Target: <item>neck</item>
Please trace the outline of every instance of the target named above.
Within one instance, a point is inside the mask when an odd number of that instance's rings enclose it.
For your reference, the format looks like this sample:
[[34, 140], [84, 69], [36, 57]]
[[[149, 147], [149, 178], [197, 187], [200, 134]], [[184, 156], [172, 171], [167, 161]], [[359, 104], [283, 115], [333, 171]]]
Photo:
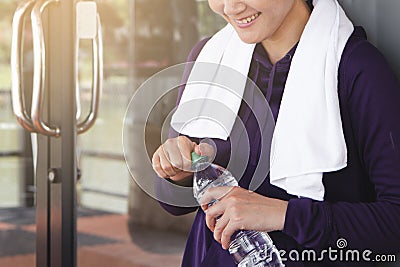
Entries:
[[267, 53], [272, 64], [274, 64], [287, 54], [288, 51], [299, 41], [306, 24], [310, 16], [311, 12], [307, 4], [304, 0], [296, 0], [292, 8], [285, 19], [281, 25], [273, 35], [269, 38], [261, 42]]

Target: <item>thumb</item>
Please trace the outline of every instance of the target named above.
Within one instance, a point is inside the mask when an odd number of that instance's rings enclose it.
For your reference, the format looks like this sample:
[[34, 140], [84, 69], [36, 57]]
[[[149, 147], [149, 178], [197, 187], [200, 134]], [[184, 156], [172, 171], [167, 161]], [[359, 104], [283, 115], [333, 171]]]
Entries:
[[200, 155], [202, 155], [201, 148], [200, 150], [200, 145], [199, 145], [195, 143], [193, 143], [194, 145], [193, 151], [197, 154]]

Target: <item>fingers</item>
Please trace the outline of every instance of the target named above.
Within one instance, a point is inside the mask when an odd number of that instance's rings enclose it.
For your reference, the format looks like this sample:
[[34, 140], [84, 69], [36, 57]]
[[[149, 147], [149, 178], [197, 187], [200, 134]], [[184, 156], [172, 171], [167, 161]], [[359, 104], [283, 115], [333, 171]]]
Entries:
[[202, 205], [202, 207], [205, 211], [206, 215], [206, 224], [213, 233], [215, 240], [221, 243], [224, 249], [228, 248], [233, 234], [239, 230], [269, 231], [282, 230], [284, 226], [288, 202], [282, 200], [265, 197], [254, 192], [238, 187], [217, 187], [206, 190], [205, 197], [201, 200], [207, 203], [213, 200], [218, 200], [215, 204], [209, 207]]
[[191, 170], [191, 162], [190, 155], [196, 145], [196, 144], [186, 137], [182, 136], [177, 137], [169, 139], [157, 149], [152, 158], [152, 162], [153, 168], [157, 175], [163, 178], [166, 178], [174, 176], [182, 172], [182, 171], [186, 172]]
[[[229, 221], [223, 229], [221, 234], [220, 234], [216, 237], [221, 239], [220, 240], [219, 242], [221, 243], [223, 249], [228, 249], [231, 241], [232, 235], [236, 232], [234, 231], [240, 230], [241, 227], [239, 227], [232, 221], [234, 220], [229, 220]], [[215, 237], [215, 233], [214, 231], [214, 235]], [[217, 229], [218, 225], [216, 228]]]
[[194, 152], [199, 155], [202, 155], [200, 148], [200, 146], [196, 144], [194, 148]]
[[223, 204], [218, 203], [218, 205], [216, 204], [206, 209], [206, 224], [211, 231], [215, 231], [214, 230], [217, 220], [219, 221], [222, 217], [221, 216], [223, 215], [225, 208]]
[[201, 199], [200, 204], [201, 202], [202, 207], [213, 201], [218, 200], [220, 200], [232, 191], [235, 187], [227, 186], [221, 186], [219, 187], [215, 187], [207, 189], [207, 191], [206, 191]]
[[[225, 206], [225, 202], [220, 200], [230, 192], [231, 192], [234, 187], [214, 187], [216, 188], [211, 188], [207, 190], [201, 200], [201, 208], [206, 211], [206, 223], [208, 227], [211, 231], [214, 231], [215, 226], [217, 219], [219, 220], [222, 215], [223, 215], [226, 208]], [[211, 203], [214, 202], [213, 206], [209, 206], [209, 203]]]
[[177, 172], [178, 172], [183, 169], [182, 166], [182, 159], [183, 155], [180, 153], [184, 153], [176, 143], [175, 141], [168, 140], [161, 146], [163, 151], [160, 156], [160, 161], [161, 165], [164, 170], [169, 176], [173, 176], [177, 174]]
[[236, 195], [241, 193], [242, 189], [238, 187], [215, 187], [207, 190], [202, 200], [210, 202], [216, 199], [220, 200], [210, 207], [203, 205], [202, 206], [206, 214], [206, 223], [208, 227], [213, 233], [214, 239], [221, 244], [224, 249], [228, 249], [231, 241], [231, 238], [235, 231], [245, 229], [245, 224], [242, 212], [238, 206], [239, 203]]
[[173, 166], [171, 160], [167, 157], [171, 157], [167, 155], [164, 153], [166, 152], [162, 153], [161, 153], [160, 157], [159, 155], [160, 163], [161, 167], [163, 171], [167, 174], [168, 177], [175, 176], [179, 170], [180, 169], [177, 169]]
[[[177, 148], [178, 150], [176, 154], [176, 155], [180, 155], [179, 164], [181, 165], [175, 165], [177, 168], [181, 167], [182, 170], [186, 171], [190, 171], [192, 170], [191, 153], [195, 148], [197, 145], [196, 143], [191, 141], [187, 138], [183, 136], [177, 138], [178, 145]], [[174, 159], [171, 158], [171, 162], [175, 163]]]
[[168, 160], [170, 165], [177, 169], [185, 171], [191, 171], [191, 153], [196, 145], [196, 144], [186, 137], [184, 136], [179, 136], [179, 137], [167, 140], [162, 146], [165, 157], [166, 155], [166, 160]]
[[[221, 216], [217, 221], [215, 225], [215, 227], [213, 233], [214, 238], [217, 242], [221, 243], [222, 241], [221, 239], [226, 228], [230, 221], [230, 218], [227, 216]], [[224, 249], [226, 249], [225, 247]], [[229, 244], [228, 245], [229, 247]]]
[[156, 152], [156, 153], [153, 154], [152, 161], [152, 165], [154, 170], [159, 177], [164, 178], [168, 178], [169, 176], [163, 169], [161, 165], [160, 158], [160, 154]]
[[237, 226], [237, 220], [232, 216], [234, 215], [229, 208], [225, 210], [225, 204], [223, 200], [210, 207], [206, 211], [206, 223], [209, 229], [213, 232], [213, 236], [216, 241], [220, 243], [224, 249], [228, 248], [231, 240], [231, 236], [233, 235], [236, 230], [240, 230]]
[[195, 152], [202, 156], [207, 156], [210, 162], [211, 162], [214, 160], [216, 152], [214, 147], [211, 145], [207, 143], [201, 143], [197, 146], [197, 150], [199, 150]]

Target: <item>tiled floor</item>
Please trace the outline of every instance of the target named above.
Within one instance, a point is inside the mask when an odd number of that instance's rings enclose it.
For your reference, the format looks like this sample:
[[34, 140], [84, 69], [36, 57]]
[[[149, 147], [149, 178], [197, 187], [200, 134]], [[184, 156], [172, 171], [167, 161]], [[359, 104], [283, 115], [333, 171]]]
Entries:
[[[90, 210], [79, 210], [78, 227], [78, 267], [135, 267], [156, 266], [171, 267], [180, 266], [180, 263], [185, 242], [185, 236], [168, 232], [153, 231], [143, 226], [136, 225], [128, 227], [128, 219], [127, 215], [112, 214]], [[16, 208], [12, 209], [0, 210], [0, 267], [35, 267], [35, 232], [34, 213], [33, 209]], [[133, 233], [131, 237], [130, 230]]]

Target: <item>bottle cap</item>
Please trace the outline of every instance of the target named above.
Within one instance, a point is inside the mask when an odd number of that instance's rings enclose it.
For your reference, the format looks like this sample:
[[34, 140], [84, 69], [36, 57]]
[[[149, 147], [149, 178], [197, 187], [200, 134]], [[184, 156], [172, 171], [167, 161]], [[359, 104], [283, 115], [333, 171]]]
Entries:
[[209, 159], [208, 158], [207, 156], [202, 156], [193, 151], [191, 154], [191, 158], [192, 164], [194, 164], [200, 161], [205, 162]]

